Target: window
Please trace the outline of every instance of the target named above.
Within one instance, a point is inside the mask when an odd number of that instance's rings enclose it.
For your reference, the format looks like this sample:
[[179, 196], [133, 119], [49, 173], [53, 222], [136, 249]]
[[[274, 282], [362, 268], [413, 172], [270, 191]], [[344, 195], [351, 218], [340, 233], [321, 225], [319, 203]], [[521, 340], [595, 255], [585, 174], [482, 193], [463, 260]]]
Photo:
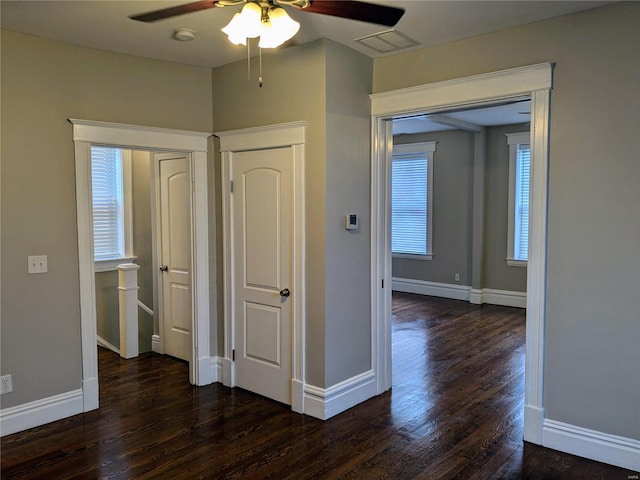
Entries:
[[437, 142], [414, 143], [394, 146], [392, 162], [392, 252], [394, 257], [404, 257], [428, 260], [432, 259], [432, 204], [433, 154]]
[[113, 270], [117, 264], [132, 261], [131, 250], [131, 206], [130, 202], [131, 190], [130, 151], [123, 150], [116, 148], [91, 146], [92, 195], [94, 246], [95, 271], [104, 271]]
[[529, 213], [530, 189], [530, 135], [528, 131], [523, 133], [506, 134], [509, 148], [509, 191], [508, 222], [508, 242], [507, 263], [511, 266], [527, 266], [528, 255]]

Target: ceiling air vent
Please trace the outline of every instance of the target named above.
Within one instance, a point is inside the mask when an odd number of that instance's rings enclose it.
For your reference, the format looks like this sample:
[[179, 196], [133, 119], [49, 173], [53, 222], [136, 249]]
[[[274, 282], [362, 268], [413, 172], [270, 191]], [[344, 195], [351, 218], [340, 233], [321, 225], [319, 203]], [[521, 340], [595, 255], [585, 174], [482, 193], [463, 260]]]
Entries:
[[381, 32], [355, 39], [356, 42], [378, 53], [389, 53], [419, 45], [417, 42], [406, 35], [394, 29], [390, 29]]

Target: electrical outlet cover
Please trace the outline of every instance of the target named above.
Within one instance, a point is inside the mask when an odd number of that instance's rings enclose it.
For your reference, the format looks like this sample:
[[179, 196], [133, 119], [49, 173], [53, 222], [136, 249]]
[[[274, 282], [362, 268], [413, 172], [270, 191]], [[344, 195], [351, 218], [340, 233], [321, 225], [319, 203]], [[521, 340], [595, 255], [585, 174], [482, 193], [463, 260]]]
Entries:
[[11, 375], [7, 375], [0, 377], [0, 394], [3, 394], [8, 393], [12, 391], [12, 380]]
[[47, 273], [48, 269], [47, 260], [47, 255], [37, 255], [33, 256], [28, 256], [28, 273], [30, 274]]

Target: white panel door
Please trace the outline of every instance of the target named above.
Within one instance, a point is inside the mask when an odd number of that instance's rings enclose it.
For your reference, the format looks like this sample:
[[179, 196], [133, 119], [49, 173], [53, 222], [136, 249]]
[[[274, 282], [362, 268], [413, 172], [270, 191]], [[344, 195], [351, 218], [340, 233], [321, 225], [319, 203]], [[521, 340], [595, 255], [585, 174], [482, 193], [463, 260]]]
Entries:
[[191, 340], [192, 318], [190, 273], [191, 255], [189, 184], [187, 169], [187, 157], [183, 155], [168, 157], [163, 154], [159, 158], [160, 208], [160, 246], [159, 251], [160, 279], [159, 283], [162, 295], [161, 310], [163, 329], [161, 333], [164, 337], [164, 349], [166, 354], [188, 361], [191, 359]]
[[233, 257], [233, 290], [236, 359], [235, 372], [237, 385], [243, 388], [287, 404], [291, 404], [291, 348], [292, 302], [290, 289], [292, 278], [292, 200], [293, 187], [292, 165], [293, 155], [292, 148], [273, 149], [234, 153], [231, 162], [231, 175], [234, 190], [231, 196]]

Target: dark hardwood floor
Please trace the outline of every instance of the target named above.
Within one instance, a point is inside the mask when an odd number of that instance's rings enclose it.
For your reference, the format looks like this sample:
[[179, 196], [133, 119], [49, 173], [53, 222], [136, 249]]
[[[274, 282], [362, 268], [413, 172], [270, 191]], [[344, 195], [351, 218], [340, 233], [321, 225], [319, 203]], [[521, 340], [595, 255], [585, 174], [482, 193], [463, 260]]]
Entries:
[[187, 364], [151, 353], [126, 361], [103, 349], [99, 349], [100, 409], [6, 437], [1, 440], [2, 479], [279, 479], [608, 479], [628, 480], [635, 473], [522, 442], [525, 319], [523, 310], [404, 294], [394, 294], [394, 389], [324, 422], [291, 412], [289, 408], [239, 389], [229, 389], [219, 384], [196, 388], [189, 385]]

